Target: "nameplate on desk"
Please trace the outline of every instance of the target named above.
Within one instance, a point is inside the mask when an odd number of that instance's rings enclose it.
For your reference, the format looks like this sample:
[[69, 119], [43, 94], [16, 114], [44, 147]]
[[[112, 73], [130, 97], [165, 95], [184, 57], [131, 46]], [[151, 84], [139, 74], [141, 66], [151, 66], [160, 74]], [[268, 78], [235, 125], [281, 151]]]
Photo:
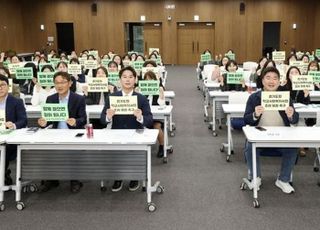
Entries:
[[96, 78], [88, 78], [88, 92], [108, 92], [108, 79], [104, 77], [100, 77]]
[[264, 108], [266, 110], [272, 111], [285, 110], [288, 106], [289, 108], [289, 101], [290, 95], [289, 91], [285, 91], [279, 92], [281, 91], [276, 91], [272, 92], [262, 91], [261, 94], [261, 104]]
[[313, 77], [309, 75], [294, 75], [291, 80], [292, 82], [292, 89], [295, 90], [314, 90]]
[[47, 120], [45, 121], [66, 121], [69, 117], [68, 109], [68, 105], [66, 104], [61, 104], [47, 103], [42, 105], [41, 106], [41, 116]]
[[136, 110], [138, 107], [137, 98], [136, 94], [135, 96], [111, 96], [109, 97], [110, 103], [110, 108], [115, 110], [115, 114], [118, 115], [132, 115], [135, 109]]

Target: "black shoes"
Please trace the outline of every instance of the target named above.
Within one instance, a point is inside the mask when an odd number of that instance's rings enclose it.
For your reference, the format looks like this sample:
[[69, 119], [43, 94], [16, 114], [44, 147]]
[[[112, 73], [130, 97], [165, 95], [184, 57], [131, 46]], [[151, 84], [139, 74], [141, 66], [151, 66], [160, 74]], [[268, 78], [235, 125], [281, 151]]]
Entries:
[[164, 146], [163, 145], [159, 145], [159, 149], [157, 155], [158, 158], [163, 158], [164, 154]]
[[5, 173], [5, 185], [8, 186], [12, 185], [13, 183], [13, 181], [10, 175], [11, 174], [11, 170], [9, 169], [7, 169]]
[[70, 181], [70, 188], [72, 193], [76, 193], [80, 191], [83, 186], [83, 183], [79, 181], [75, 180], [71, 180], [73, 181]]
[[140, 185], [139, 181], [130, 181], [129, 186], [129, 191], [133, 192], [134, 191], [138, 190], [140, 186]]
[[39, 189], [40, 192], [46, 192], [53, 188], [60, 186], [59, 185], [59, 181], [57, 180], [44, 180], [46, 181], [42, 181], [41, 184], [40, 188]]
[[111, 190], [113, 191], [111, 192], [117, 192], [121, 190], [123, 186], [123, 181], [114, 181], [114, 183]]

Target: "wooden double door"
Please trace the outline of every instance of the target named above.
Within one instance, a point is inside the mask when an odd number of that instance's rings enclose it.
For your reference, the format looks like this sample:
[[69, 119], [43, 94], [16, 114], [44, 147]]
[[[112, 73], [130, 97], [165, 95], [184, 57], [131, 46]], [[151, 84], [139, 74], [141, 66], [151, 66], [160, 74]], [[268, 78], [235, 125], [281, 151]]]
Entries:
[[160, 23], [147, 23], [143, 25], [144, 37], [144, 52], [145, 54], [149, 54], [149, 48], [159, 48], [160, 50], [160, 55], [162, 51], [162, 27]]
[[204, 50], [209, 49], [213, 54], [214, 52], [214, 23], [177, 23], [178, 47], [178, 64], [190, 64], [195, 65], [200, 60], [200, 56]]

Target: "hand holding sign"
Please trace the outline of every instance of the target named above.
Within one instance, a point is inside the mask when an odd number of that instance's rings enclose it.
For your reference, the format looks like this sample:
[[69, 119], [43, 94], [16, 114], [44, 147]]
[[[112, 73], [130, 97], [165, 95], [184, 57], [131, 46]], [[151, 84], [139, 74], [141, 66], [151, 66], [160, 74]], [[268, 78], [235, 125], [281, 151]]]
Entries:
[[73, 127], [74, 126], [76, 126], [76, 119], [74, 118], [68, 118], [66, 121], [67, 124]]
[[264, 107], [260, 105], [258, 106], [256, 106], [255, 109], [255, 114], [254, 112], [255, 117], [259, 117], [263, 114], [264, 110]]
[[9, 129], [15, 129], [15, 124], [13, 122], [9, 121], [5, 123], [5, 127]]
[[286, 114], [289, 119], [292, 119], [293, 113], [294, 115], [294, 111], [293, 107], [290, 106], [286, 108], [285, 112]]
[[108, 120], [111, 120], [115, 114], [115, 110], [113, 109], [107, 109], [106, 116]]
[[133, 115], [138, 119], [136, 120], [141, 121], [142, 117], [142, 110], [140, 109], [135, 109], [133, 113]]
[[40, 127], [46, 127], [47, 123], [46, 119], [42, 117], [38, 119], [38, 123]]

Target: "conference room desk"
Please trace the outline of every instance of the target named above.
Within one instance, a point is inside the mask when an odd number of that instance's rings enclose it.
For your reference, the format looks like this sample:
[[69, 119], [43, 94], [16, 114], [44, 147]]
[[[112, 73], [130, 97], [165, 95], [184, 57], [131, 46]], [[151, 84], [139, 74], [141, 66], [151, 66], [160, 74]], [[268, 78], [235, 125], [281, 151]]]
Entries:
[[320, 100], [320, 91], [310, 91], [310, 101], [313, 102], [319, 102]]
[[[319, 148], [320, 146], [320, 127], [304, 127], [300, 126], [296, 127], [266, 127], [266, 131], [260, 131], [254, 127], [250, 126], [243, 127], [243, 131], [247, 139], [252, 145], [252, 155], [253, 161], [252, 165], [253, 171], [253, 206], [256, 208], [260, 207], [260, 204], [258, 200], [258, 193], [256, 181], [257, 176], [256, 161], [256, 148], [298, 148], [302, 147]], [[241, 189], [247, 188], [244, 186], [245, 182], [242, 182]]]
[[[233, 152], [233, 145], [231, 127], [231, 119], [234, 118], [243, 118], [246, 106], [246, 104], [224, 104], [222, 105], [224, 113], [227, 115], [227, 144], [223, 143], [220, 149], [221, 152], [223, 152], [225, 147], [228, 148], [227, 156], [226, 159], [228, 163], [230, 161], [230, 157]], [[299, 103], [295, 103], [294, 106], [299, 115], [300, 118], [317, 118], [317, 113], [320, 113], [320, 105], [316, 104], [312, 104], [306, 105]]]
[[[165, 101], [169, 103], [169, 105], [172, 105], [172, 102], [175, 97], [175, 92], [173, 91], [164, 91], [164, 93]], [[173, 115], [171, 112], [169, 119], [169, 128], [170, 136], [174, 137], [173, 136], [175, 135], [174, 131], [176, 128], [175, 123], [173, 121]]]
[[2, 133], [0, 135], [0, 153], [1, 151], [0, 160], [0, 211], [4, 211], [5, 207], [4, 200], [4, 192], [9, 190], [13, 187], [11, 186], [6, 186], [5, 183], [5, 170], [6, 152], [6, 147], [5, 149], [6, 140], [16, 131], [12, 131], [6, 130], [8, 132]]
[[[218, 92], [216, 91], [220, 90], [220, 85], [219, 83], [205, 80], [203, 80], [203, 84], [204, 102], [204, 113], [205, 121], [209, 120], [208, 108], [210, 104], [210, 93], [213, 92]], [[214, 120], [213, 122], [215, 122]]]
[[[169, 144], [168, 131], [168, 125], [170, 117], [172, 113], [173, 107], [172, 105], [161, 107], [163, 106], [151, 106], [151, 111], [153, 115], [153, 119], [155, 120], [159, 120], [163, 121], [164, 125], [164, 153], [163, 162], [166, 163], [168, 162], [168, 157], [167, 152], [172, 153], [173, 151], [173, 146]], [[100, 116], [103, 109], [103, 105], [87, 105], [86, 107], [87, 119], [87, 123], [89, 123], [89, 119], [100, 119]], [[39, 106], [26, 105], [26, 110], [28, 119], [29, 118], [40, 118], [41, 116], [41, 107]]]
[[[16, 185], [13, 189], [16, 194], [17, 210], [23, 210], [24, 204], [21, 200], [22, 181], [26, 180], [130, 180], [138, 180], [147, 182], [146, 190], [147, 194], [147, 207], [150, 212], [154, 211], [156, 207], [151, 198], [153, 192], [163, 193], [163, 188], [158, 181], [153, 186], [151, 183], [151, 146], [157, 142], [158, 130], [153, 129], [131, 130], [133, 129], [121, 130], [103, 129], [95, 130], [92, 138], [87, 137], [85, 129], [41, 129], [34, 133], [28, 133], [25, 128], [16, 132], [7, 138], [6, 143], [17, 145], [17, 160]], [[75, 137], [79, 133], [85, 133], [80, 137]]]

